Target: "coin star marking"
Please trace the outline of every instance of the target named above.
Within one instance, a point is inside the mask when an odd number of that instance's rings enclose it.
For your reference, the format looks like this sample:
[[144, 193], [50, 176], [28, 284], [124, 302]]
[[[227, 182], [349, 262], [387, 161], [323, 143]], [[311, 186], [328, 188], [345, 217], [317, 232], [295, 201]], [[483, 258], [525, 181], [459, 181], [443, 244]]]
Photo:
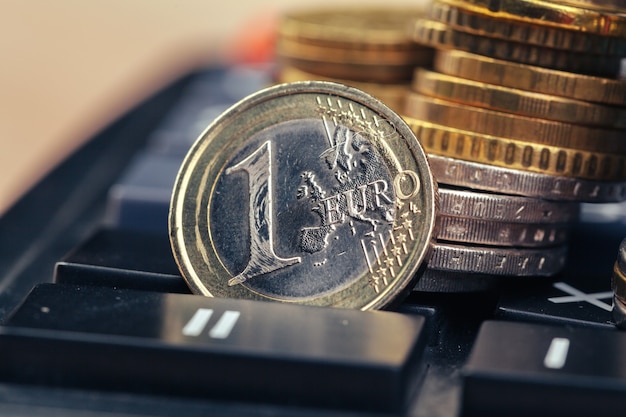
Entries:
[[426, 256], [433, 235], [435, 187], [424, 153], [417, 140], [403, 120], [380, 102], [356, 89], [325, 82], [290, 83], [271, 88], [243, 100], [219, 118], [198, 140], [183, 163], [175, 186], [170, 213], [170, 230], [173, 251], [182, 273], [192, 289], [205, 295], [275, 300], [366, 309], [384, 307], [412, 288], [417, 270]]

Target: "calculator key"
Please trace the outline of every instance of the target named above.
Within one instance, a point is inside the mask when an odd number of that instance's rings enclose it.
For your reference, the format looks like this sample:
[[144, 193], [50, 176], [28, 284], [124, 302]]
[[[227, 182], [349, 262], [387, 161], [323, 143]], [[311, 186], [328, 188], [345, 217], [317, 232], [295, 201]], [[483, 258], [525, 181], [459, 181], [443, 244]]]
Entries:
[[426, 332], [429, 338], [428, 345], [433, 346], [439, 344], [439, 329], [443, 320], [443, 306], [446, 304], [437, 299], [436, 294], [434, 298], [420, 297], [420, 293], [412, 292], [404, 299], [402, 303], [395, 308], [395, 311], [405, 314], [419, 315], [425, 318], [425, 324]]
[[[428, 346], [451, 344], [456, 353], [448, 354], [446, 360], [452, 361], [451, 355], [456, 355], [461, 348], [457, 341], [464, 345], [470, 346], [474, 336], [481, 322], [486, 319], [493, 317], [493, 313], [497, 299], [497, 293], [479, 293], [475, 294], [459, 293], [427, 293], [413, 290], [403, 301], [400, 305], [396, 307], [396, 311], [407, 314], [417, 314], [426, 318], [427, 333], [429, 337]], [[462, 350], [470, 350], [464, 346]], [[451, 335], [455, 340], [450, 340]]]
[[198, 137], [217, 116], [237, 101], [271, 84], [271, 68], [266, 66], [249, 67], [245, 66], [230, 66], [228, 67], [213, 67], [203, 73], [190, 84], [180, 101], [173, 107], [171, 112], [162, 121], [150, 137], [147, 150], [151, 152], [172, 155], [184, 156]]
[[230, 400], [337, 408], [353, 408], [384, 411], [397, 411], [405, 408], [416, 385], [425, 338], [424, 317], [379, 311], [367, 312], [245, 300], [222, 299], [199, 296], [56, 284], [42, 284], [34, 289], [21, 306], [0, 329], [0, 379], [7, 381], [181, 396], [197, 396]]
[[54, 281], [58, 283], [83, 284], [96, 285], [153, 291], [185, 293], [191, 292], [180, 275], [176, 264], [173, 258], [167, 238], [159, 234], [145, 232], [109, 229], [103, 229], [98, 231], [56, 264]]
[[527, 416], [531, 415], [568, 416], [614, 415], [621, 413], [626, 392], [626, 363], [621, 359], [626, 349], [626, 335], [620, 332], [589, 328], [581, 328], [498, 321], [487, 321], [482, 325], [464, 371], [463, 403], [464, 416]]
[[167, 233], [167, 218], [171, 193], [178, 170], [182, 161], [182, 157], [145, 153], [137, 157], [119, 181], [110, 188], [107, 205], [106, 223], [111, 228]]
[[176, 176], [184, 157], [198, 137], [214, 119], [235, 102], [267, 85], [270, 73], [268, 68], [250, 68], [244, 67], [222, 68], [217, 67], [210, 70], [195, 80], [170, 114], [164, 118], [150, 137], [146, 148], [128, 167], [119, 180], [111, 188], [108, 199], [107, 210], [107, 224], [112, 227], [136, 230], [145, 230], [167, 232], [167, 216], [171, 194]]
[[566, 275], [550, 281], [545, 282], [540, 280], [528, 281], [524, 283], [510, 283], [503, 288], [496, 314], [497, 319], [502, 319], [552, 324], [562, 324], [613, 329], [614, 325], [611, 312], [613, 294], [610, 287], [610, 276], [577, 276]]
[[584, 326], [613, 329], [611, 277], [616, 251], [623, 233], [623, 227], [613, 224], [590, 223], [578, 225], [573, 229], [567, 264], [562, 273], [550, 280], [539, 279], [513, 280], [506, 282], [502, 289], [502, 293], [496, 314], [497, 318], [509, 320]]

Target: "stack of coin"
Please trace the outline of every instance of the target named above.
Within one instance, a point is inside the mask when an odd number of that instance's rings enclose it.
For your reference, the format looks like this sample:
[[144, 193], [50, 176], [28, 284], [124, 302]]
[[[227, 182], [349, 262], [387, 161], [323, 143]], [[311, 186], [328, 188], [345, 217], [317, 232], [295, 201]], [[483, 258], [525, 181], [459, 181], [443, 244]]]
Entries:
[[[416, 69], [411, 90], [402, 113], [428, 153], [433, 171], [439, 183], [442, 203], [438, 241], [429, 268], [470, 282], [481, 274], [512, 275], [554, 275], [564, 265], [568, 236], [568, 226], [574, 222], [581, 202], [613, 202], [626, 200], [626, 82], [617, 79], [622, 56], [626, 56], [626, 16], [622, 0], [571, 0], [567, 3], [547, 0], [434, 0], [428, 17], [415, 20], [412, 37], [417, 43], [436, 48], [433, 70]], [[493, 215], [482, 217], [480, 223], [465, 211], [448, 212], [446, 199], [453, 194], [457, 205], [488, 213], [486, 199], [499, 199]], [[509, 205], [522, 213], [532, 211], [537, 215], [513, 221], [502, 213]], [[461, 200], [463, 192], [468, 202]]]
[[614, 294], [613, 311], [613, 317], [617, 326], [623, 329], [626, 329], [626, 238], [621, 243], [619, 248], [617, 260], [614, 266], [612, 281], [612, 286]]
[[433, 49], [413, 43], [409, 37], [410, 26], [416, 18], [425, 16], [425, 11], [419, 8], [407, 9], [395, 9], [391, 8], [369, 9], [360, 7], [356, 8], [300, 11], [285, 14], [279, 26], [276, 53], [279, 66], [277, 77], [278, 82], [321, 80], [337, 82], [358, 88], [380, 99], [393, 109], [399, 111], [404, 108], [405, 96], [410, 87], [413, 72], [416, 67], [432, 65]]

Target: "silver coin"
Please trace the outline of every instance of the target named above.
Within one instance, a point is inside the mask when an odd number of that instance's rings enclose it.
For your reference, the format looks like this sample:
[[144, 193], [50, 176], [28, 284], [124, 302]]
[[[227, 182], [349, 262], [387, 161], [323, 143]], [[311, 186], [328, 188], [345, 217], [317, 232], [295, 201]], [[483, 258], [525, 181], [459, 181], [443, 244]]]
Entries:
[[428, 269], [462, 272], [511, 276], [550, 276], [559, 272], [565, 264], [567, 247], [563, 246], [552, 248], [532, 249], [468, 246], [436, 242], [433, 246], [433, 252], [428, 264]]
[[578, 179], [573, 177], [565, 177], [548, 175], [505, 168], [430, 154], [429, 161], [434, 175], [439, 183], [481, 190], [532, 197], [538, 197], [550, 200], [561, 201], [571, 201], [595, 203], [626, 201], [626, 182], [604, 182]]
[[501, 246], [540, 247], [558, 246], [567, 243], [569, 237], [570, 227], [565, 224], [534, 224], [503, 222], [439, 215], [438, 219], [437, 240], [442, 240], [466, 243], [481, 244]]
[[444, 215], [506, 222], [529, 223], [565, 223], [579, 220], [580, 203], [549, 201], [533, 198], [500, 194], [493, 194], [439, 187], [439, 214]]
[[420, 292], [457, 293], [483, 292], [498, 288], [500, 281], [500, 277], [494, 275], [436, 270], [427, 268], [421, 276], [414, 288], [413, 291]]

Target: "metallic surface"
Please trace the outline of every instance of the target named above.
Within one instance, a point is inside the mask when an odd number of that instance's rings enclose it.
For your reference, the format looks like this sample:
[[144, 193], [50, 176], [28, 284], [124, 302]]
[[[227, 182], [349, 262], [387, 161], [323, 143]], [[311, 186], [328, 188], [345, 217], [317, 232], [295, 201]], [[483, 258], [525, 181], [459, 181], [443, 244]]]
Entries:
[[510, 276], [550, 276], [556, 274], [564, 267], [567, 250], [566, 246], [551, 248], [527, 249], [469, 246], [436, 242], [433, 247], [433, 253], [428, 262], [428, 268], [438, 270]]
[[449, 293], [464, 293], [488, 291], [498, 287], [501, 278], [493, 275], [481, 274], [477, 274], [469, 272], [457, 272], [429, 269], [427, 268], [421, 276], [413, 291], [424, 292]]
[[407, 82], [411, 79], [413, 68], [419, 65], [431, 65], [434, 52], [431, 48], [412, 42], [408, 34], [408, 28], [413, 20], [425, 14], [421, 8], [376, 8], [360, 7], [358, 8], [331, 8], [323, 10], [315, 9], [295, 11], [283, 15], [279, 24], [276, 45], [277, 60], [281, 66], [292, 66], [310, 73], [334, 78], [367, 82], [392, 83]]
[[613, 152], [626, 153], [626, 143], [623, 132], [619, 130], [596, 128], [523, 116], [466, 106], [449, 101], [428, 97], [411, 91], [407, 96], [407, 102], [404, 114], [415, 119], [428, 121], [435, 124], [446, 125], [453, 128], [472, 131], [483, 134], [524, 141], [531, 143], [595, 152], [609, 153]]
[[409, 51], [420, 47], [407, 40], [407, 29], [413, 20], [424, 15], [425, 11], [418, 7], [412, 8], [373, 8], [361, 7], [359, 8], [330, 8], [326, 10], [314, 9], [290, 12], [284, 15], [278, 29], [279, 36], [296, 39], [304, 42], [335, 45], [340, 44], [352, 47], [388, 48], [404, 49]]
[[398, 300], [414, 286], [417, 271], [429, 253], [435, 220], [436, 187], [423, 150], [414, 135], [399, 116], [373, 97], [353, 88], [328, 82], [314, 81], [275, 86], [248, 97], [227, 110], [201, 135], [186, 157], [176, 181], [170, 209], [170, 238], [174, 254], [182, 274], [194, 292], [211, 296], [272, 300], [363, 309], [382, 308]]
[[391, 84], [387, 83], [362, 82], [350, 80], [340, 79], [314, 74], [289, 65], [283, 65], [280, 69], [277, 79], [279, 83], [284, 83], [315, 80], [329, 81], [352, 86], [372, 95], [383, 102], [392, 109], [397, 112], [401, 112], [404, 108], [405, 100], [406, 95], [410, 88], [410, 83]]
[[440, 50], [435, 54], [434, 69], [440, 72], [473, 80], [536, 92], [607, 104], [626, 105], [626, 81], [617, 79], [590, 76], [517, 63], [509, 61], [500, 60], [457, 50]]
[[478, 192], [439, 187], [439, 214], [443, 215], [495, 221], [521, 223], [565, 223], [577, 221], [580, 210], [580, 204], [571, 202], [563, 202], [549, 201], [535, 198]]
[[626, 181], [626, 153], [608, 153], [578, 150], [565, 147], [538, 144], [468, 131], [428, 122], [405, 116], [405, 119], [429, 154], [434, 154], [502, 167], [550, 175], [565, 176], [598, 181]]
[[487, 37], [456, 29], [439, 22], [423, 19], [418, 19], [415, 24], [412, 33], [412, 37], [417, 43], [441, 49], [457, 49], [494, 58], [585, 74], [615, 76], [620, 70], [620, 56], [588, 54], [554, 49]]
[[[500, 0], [495, 2], [491, 0], [440, 0], [448, 4], [463, 8], [467, 10], [496, 18], [506, 19], [572, 30], [576, 30], [603, 35], [622, 37], [626, 36], [626, 16], [622, 10], [614, 11], [573, 6], [558, 1], [540, 0]], [[579, 5], [583, 2], [588, 5], [609, 4], [603, 1], [593, 0], [575, 0]]]
[[[313, 74], [318, 74], [329, 77], [341, 79], [346, 79], [364, 82], [370, 82], [390, 84], [410, 82], [414, 70], [414, 66], [400, 65], [387, 65], [379, 61], [364, 64], [354, 63], [325, 62], [316, 60], [296, 58], [279, 55], [277, 58], [281, 66], [292, 66]], [[426, 57], [424, 62], [432, 62], [432, 57]]]
[[542, 224], [499, 222], [495, 221], [438, 215], [437, 241], [448, 241], [484, 245], [530, 247], [546, 247], [563, 245], [567, 243], [570, 235], [570, 226], [563, 224]]
[[498, 19], [482, 14], [472, 13], [461, 7], [452, 6], [441, 1], [434, 0], [429, 13], [430, 18], [461, 30], [475, 33], [479, 35], [499, 38], [517, 42], [558, 49], [588, 53], [619, 55], [626, 53], [626, 40], [622, 38], [604, 36], [583, 31], [575, 31], [541, 25], [531, 24], [512, 20]]
[[416, 70], [412, 86], [414, 91], [426, 95], [482, 108], [525, 116], [583, 125], [622, 128], [626, 127], [626, 111], [622, 108], [594, 103], [562, 97], [527, 91], [520, 89], [499, 86], [494, 84], [470, 80], [455, 76], [439, 73], [421, 68]]
[[446, 184], [474, 189], [548, 199], [558, 201], [573, 201], [595, 203], [619, 202], [626, 200], [626, 182], [612, 182], [590, 181], [569, 177], [555, 176], [511, 169], [430, 154], [429, 161], [435, 177], [440, 184]]
[[377, 49], [371, 48], [357, 49], [346, 46], [333, 46], [304, 43], [287, 38], [281, 38], [277, 40], [276, 52], [279, 56], [323, 62], [369, 65], [380, 65], [381, 63], [392, 66], [410, 66], [426, 62], [423, 56], [432, 58], [432, 52], [429, 50], [425, 50], [423, 55], [416, 51], [409, 55], [407, 51], [391, 49]]

